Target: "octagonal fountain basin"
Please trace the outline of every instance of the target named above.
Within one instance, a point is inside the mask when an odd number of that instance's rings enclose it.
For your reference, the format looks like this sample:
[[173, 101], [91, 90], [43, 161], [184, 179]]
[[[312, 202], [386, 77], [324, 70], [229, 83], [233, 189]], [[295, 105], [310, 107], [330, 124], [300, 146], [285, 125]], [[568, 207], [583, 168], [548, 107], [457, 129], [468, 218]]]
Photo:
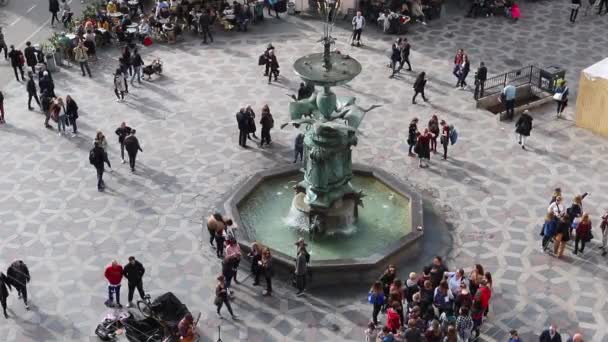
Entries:
[[238, 226], [238, 240], [244, 250], [248, 251], [251, 243], [255, 241], [271, 249], [274, 256], [275, 270], [284, 270], [286, 275], [292, 273], [296, 249], [294, 243], [300, 238], [304, 238], [311, 257], [310, 267], [315, 274], [315, 284], [337, 283], [347, 281], [369, 280], [370, 272], [377, 272], [388, 264], [408, 255], [415, 255], [418, 251], [415, 243], [423, 232], [415, 228], [422, 225], [422, 202], [419, 196], [395, 178], [382, 170], [360, 165], [353, 165], [354, 176], [351, 183], [354, 188], [363, 192], [363, 207], [359, 207], [357, 218], [330, 233], [315, 235], [312, 239], [308, 231], [308, 217], [292, 205], [295, 194], [294, 186], [304, 177], [297, 166], [291, 166], [260, 172], [238, 187], [237, 191], [225, 204], [226, 213], [232, 216]]

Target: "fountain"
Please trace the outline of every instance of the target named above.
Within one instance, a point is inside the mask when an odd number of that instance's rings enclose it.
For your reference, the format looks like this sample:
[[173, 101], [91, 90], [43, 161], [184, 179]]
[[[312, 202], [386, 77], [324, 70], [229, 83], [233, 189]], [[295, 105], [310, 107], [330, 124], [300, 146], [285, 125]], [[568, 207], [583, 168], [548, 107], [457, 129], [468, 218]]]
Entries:
[[[304, 135], [304, 162], [302, 167], [290, 166], [260, 172], [239, 187], [225, 204], [225, 210], [235, 219], [245, 237], [238, 237], [243, 249], [247, 250], [250, 241], [257, 241], [273, 250], [276, 264], [290, 270], [295, 252], [294, 242], [303, 235], [307, 236], [316, 282], [325, 278], [330, 283], [336, 280], [337, 271], [351, 270], [348, 275], [354, 280], [364, 278], [378, 266], [407, 254], [417, 253], [414, 243], [423, 233], [411, 227], [422, 226], [422, 202], [415, 192], [384, 171], [367, 166], [352, 164], [352, 147], [357, 145], [358, 129], [366, 113], [379, 106], [375, 105], [365, 109], [355, 104], [355, 97], [336, 95], [330, 88], [348, 83], [362, 71], [362, 65], [352, 57], [330, 49], [334, 41], [331, 35], [333, 24], [327, 15], [322, 41], [324, 49], [322, 53], [314, 53], [297, 59], [294, 64], [295, 73], [306, 82], [315, 86], [317, 90], [308, 98], [291, 102], [289, 106], [290, 118], [281, 128], [291, 125], [301, 130]], [[347, 280], [342, 273], [340, 281]]]

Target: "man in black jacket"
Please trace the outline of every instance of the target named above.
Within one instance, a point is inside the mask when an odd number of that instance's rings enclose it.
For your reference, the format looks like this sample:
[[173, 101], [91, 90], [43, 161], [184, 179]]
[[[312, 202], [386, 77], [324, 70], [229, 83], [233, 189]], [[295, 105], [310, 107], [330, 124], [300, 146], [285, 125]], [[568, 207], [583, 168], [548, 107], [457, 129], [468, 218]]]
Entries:
[[26, 61], [26, 63], [30, 68], [31, 66], [32, 73], [35, 73], [35, 67], [37, 63], [36, 50], [32, 45], [31, 47], [31, 42], [27, 41], [29, 42], [26, 42], [26, 48], [24, 49], [24, 53]]
[[561, 336], [557, 331], [556, 327], [552, 325], [547, 328], [549, 329], [544, 330], [541, 334], [539, 338], [539, 342], [560, 342], [562, 341]]
[[31, 103], [32, 98], [36, 100], [36, 102], [41, 109], [42, 110], [40, 101], [37, 94], [37, 90], [35, 82], [33, 79], [33, 75], [29, 73], [29, 78], [26, 86], [28, 94], [28, 108], [29, 110], [33, 110]]
[[141, 78], [142, 68], [144, 64], [143, 60], [137, 49], [135, 49], [131, 58], [131, 64], [133, 67], [133, 74], [131, 80], [131, 85], [133, 85], [136, 75], [138, 80], [139, 84], [141, 84]]
[[125, 149], [127, 150], [131, 172], [135, 172], [135, 165], [137, 153], [140, 151], [143, 152], [142, 148], [141, 148], [138, 140], [135, 136], [136, 130], [132, 129], [130, 135], [126, 137], [124, 141]]
[[143, 288], [143, 284], [142, 279], [145, 272], [145, 268], [134, 256], [130, 256], [128, 264], [123, 267], [123, 273], [124, 277], [128, 279], [128, 303], [127, 307], [133, 307], [132, 301], [134, 293], [136, 287], [141, 299], [143, 299], [145, 295]]
[[105, 162], [111, 169], [111, 165], [108, 159], [107, 154], [103, 148], [98, 142], [95, 142], [94, 147], [90, 152], [89, 157], [89, 162], [96, 168], [97, 174], [97, 185], [98, 191], [102, 192], [105, 188], [105, 184], [103, 180], [103, 174], [105, 170], [104, 167]]
[[[0, 272], [0, 303], [2, 307], [5, 318], [8, 318], [7, 309], [7, 299], [9, 295], [9, 289], [11, 289], [11, 285], [4, 273]], [[8, 285], [8, 290], [7, 288]]]
[[276, 82], [278, 78], [279, 74], [279, 64], [273, 49], [269, 51], [268, 52], [268, 56], [266, 57], [266, 61], [267, 65], [266, 69], [269, 69], [270, 71], [268, 75], [268, 82], [270, 85], [272, 78], [273, 74], [274, 76], [274, 81]]
[[15, 76], [17, 80], [17, 81], [21, 81], [19, 79], [17, 70], [19, 70], [21, 75], [21, 80], [25, 81], [24, 71], [23, 68], [23, 64], [21, 60], [22, 56], [22, 52], [19, 50], [15, 50], [15, 49], [14, 45], [10, 45], [10, 52], [8, 53], [8, 57], [11, 61], [11, 65], [14, 71]]
[[249, 134], [248, 116], [246, 112], [245, 108], [241, 108], [237, 113], [236, 116], [239, 132], [239, 146], [243, 147], [247, 147], [246, 143], [248, 132]]
[[28, 269], [25, 263], [21, 260], [16, 260], [18, 261], [13, 262], [7, 270], [7, 279], [9, 284], [15, 287], [20, 298], [22, 298], [24, 302], [26, 310], [29, 310], [29, 307], [27, 299], [27, 284], [30, 280], [30, 274]]
[[474, 97], [476, 100], [482, 95], [483, 95], [484, 90], [485, 82], [487, 78], [487, 69], [485, 66], [484, 62], [481, 62], [479, 67], [475, 75], [475, 86]]
[[130, 135], [131, 131], [131, 127], [127, 126], [125, 122], [122, 122], [120, 127], [116, 129], [115, 133], [118, 135], [118, 140], [120, 144], [121, 154], [121, 161], [123, 164], [126, 162], [124, 156], [124, 141], [127, 136]]
[[205, 10], [202, 14], [199, 19], [199, 27], [203, 36], [203, 44], [207, 44], [207, 37], [209, 38], [211, 43], [213, 43], [213, 38], [210, 31], [211, 19], [210, 15], [209, 14], [209, 10]]

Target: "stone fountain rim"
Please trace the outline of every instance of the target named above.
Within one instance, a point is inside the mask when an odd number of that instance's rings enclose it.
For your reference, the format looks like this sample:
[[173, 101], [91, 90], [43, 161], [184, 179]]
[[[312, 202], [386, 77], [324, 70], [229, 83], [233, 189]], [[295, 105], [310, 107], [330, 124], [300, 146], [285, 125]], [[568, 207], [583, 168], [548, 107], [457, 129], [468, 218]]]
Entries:
[[[386, 246], [383, 250], [366, 257], [324, 260], [311, 260], [309, 268], [313, 270], [337, 268], [343, 269], [347, 268], [353, 271], [362, 270], [368, 271], [373, 267], [387, 259], [399, 253], [402, 248], [412, 245], [423, 236], [423, 232], [415, 228], [423, 225], [423, 206], [422, 197], [416, 193], [414, 189], [386, 171], [376, 167], [354, 163], [352, 169], [354, 174], [374, 177], [396, 192], [410, 200], [410, 215], [412, 230], [393, 243]], [[224, 203], [224, 210], [227, 216], [232, 218], [238, 228], [238, 240], [241, 247], [245, 252], [249, 252], [252, 242], [248, 233], [244, 230], [249, 230], [243, 223], [237, 206], [258, 184], [266, 179], [300, 173], [300, 166], [292, 164], [259, 171], [246, 180], [237, 185], [236, 190]], [[275, 261], [287, 266], [292, 266], [295, 261], [295, 257], [278, 251], [269, 247]]]

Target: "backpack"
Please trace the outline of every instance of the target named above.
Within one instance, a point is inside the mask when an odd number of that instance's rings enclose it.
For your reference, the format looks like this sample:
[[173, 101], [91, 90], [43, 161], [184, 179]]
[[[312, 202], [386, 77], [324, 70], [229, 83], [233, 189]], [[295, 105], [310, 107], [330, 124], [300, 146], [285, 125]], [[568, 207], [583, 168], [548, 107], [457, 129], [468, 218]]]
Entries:
[[457, 141], [458, 137], [458, 133], [454, 126], [452, 125], [449, 126], [450, 131], [449, 138], [451, 145], [454, 145]]
[[258, 65], [261, 66], [266, 64], [266, 58], [264, 54], [262, 54], [261, 56], [260, 54], [258, 61]]
[[94, 149], [91, 149], [89, 153], [89, 161], [91, 165], [95, 165], [97, 161], [97, 158]]

